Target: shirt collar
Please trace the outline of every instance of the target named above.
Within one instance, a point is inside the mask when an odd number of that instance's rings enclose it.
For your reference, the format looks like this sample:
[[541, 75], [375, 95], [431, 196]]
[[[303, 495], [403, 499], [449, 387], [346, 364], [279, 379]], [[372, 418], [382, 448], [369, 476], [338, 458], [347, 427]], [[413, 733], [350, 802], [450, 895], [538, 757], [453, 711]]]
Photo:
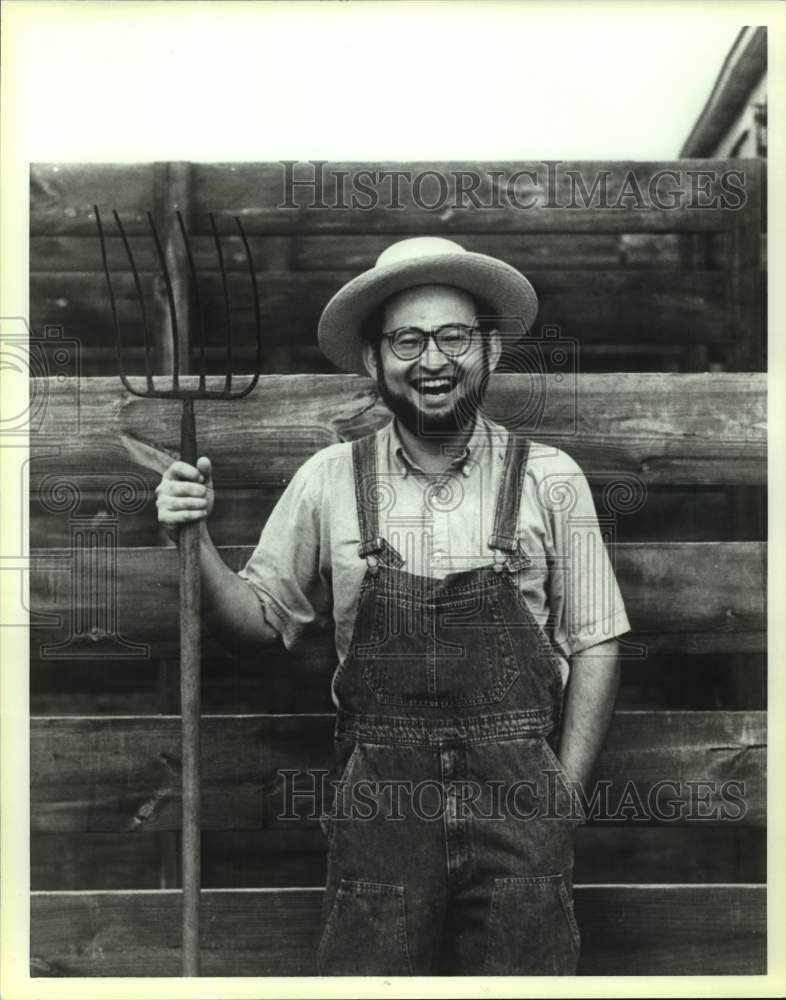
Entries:
[[[469, 439], [462, 452], [451, 458], [446, 470], [453, 470], [460, 471], [466, 478], [470, 475], [475, 459], [481, 452], [484, 447], [488, 447], [490, 440], [490, 435], [493, 425], [480, 415], [476, 414], [473, 429]], [[424, 471], [411, 457], [407, 452], [399, 432], [397, 419], [394, 417], [389, 425], [390, 445], [391, 452], [395, 457], [404, 478], [411, 472], [415, 472], [425, 475]]]

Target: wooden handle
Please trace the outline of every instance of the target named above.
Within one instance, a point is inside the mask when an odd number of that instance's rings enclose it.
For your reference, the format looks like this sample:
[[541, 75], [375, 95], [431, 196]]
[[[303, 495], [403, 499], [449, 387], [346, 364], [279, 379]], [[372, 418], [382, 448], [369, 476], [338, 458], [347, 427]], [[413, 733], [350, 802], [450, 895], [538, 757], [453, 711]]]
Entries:
[[[200, 605], [199, 522], [182, 525], [179, 536], [180, 608], [180, 674], [182, 737], [182, 947], [182, 968], [184, 976], [199, 976], [199, 911], [201, 879], [200, 822]], [[181, 425], [181, 460], [196, 465], [196, 437], [193, 400], [187, 398], [183, 403]]]

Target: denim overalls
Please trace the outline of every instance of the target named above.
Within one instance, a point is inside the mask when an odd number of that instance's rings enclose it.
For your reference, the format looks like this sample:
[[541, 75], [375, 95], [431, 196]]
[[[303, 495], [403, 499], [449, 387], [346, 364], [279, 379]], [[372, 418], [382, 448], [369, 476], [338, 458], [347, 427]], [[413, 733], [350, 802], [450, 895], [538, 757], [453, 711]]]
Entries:
[[355, 490], [361, 541], [359, 555], [367, 561], [350, 651], [333, 680], [338, 708], [334, 735], [339, 779], [324, 824], [329, 843], [327, 881], [317, 962], [320, 975], [543, 975], [575, 973], [580, 941], [572, 904], [573, 832], [584, 817], [567, 785], [566, 774], [549, 743], [558, 732], [562, 692], [559, 660], [516, 588], [515, 573], [531, 562], [518, 543], [516, 528], [529, 447], [528, 440], [510, 434], [496, 504], [489, 565], [436, 579], [403, 572], [401, 556], [379, 534], [379, 494], [376, 486], [376, 443], [374, 434], [353, 442]]

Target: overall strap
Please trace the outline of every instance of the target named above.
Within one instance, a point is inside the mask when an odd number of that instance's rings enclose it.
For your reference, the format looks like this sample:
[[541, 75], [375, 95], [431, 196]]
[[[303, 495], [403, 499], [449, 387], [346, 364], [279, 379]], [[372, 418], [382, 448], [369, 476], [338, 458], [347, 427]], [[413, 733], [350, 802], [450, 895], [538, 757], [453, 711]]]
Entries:
[[520, 549], [517, 534], [517, 527], [526, 470], [530, 447], [529, 439], [511, 432], [508, 439], [497, 498], [492, 535], [488, 543], [490, 548], [501, 554], [494, 565], [505, 565], [512, 570], [531, 565], [531, 559]]
[[352, 441], [352, 451], [354, 484], [360, 543], [358, 551], [359, 556], [367, 560], [370, 569], [375, 570], [378, 565], [380, 555], [384, 554], [384, 562], [396, 566], [403, 565], [404, 561], [391, 545], [380, 535], [379, 524], [379, 514], [382, 498], [377, 479], [377, 458], [376, 435], [373, 433]]

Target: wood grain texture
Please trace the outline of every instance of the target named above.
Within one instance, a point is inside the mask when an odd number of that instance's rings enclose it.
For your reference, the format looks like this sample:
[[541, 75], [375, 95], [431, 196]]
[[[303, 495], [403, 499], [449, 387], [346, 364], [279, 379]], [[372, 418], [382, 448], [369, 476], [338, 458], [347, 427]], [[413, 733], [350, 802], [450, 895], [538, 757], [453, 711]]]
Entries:
[[[592, 479], [607, 479], [633, 472], [648, 484], [756, 484], [766, 482], [766, 375], [753, 373], [686, 374], [622, 374], [587, 375], [556, 381], [555, 375], [535, 380], [516, 374], [493, 376], [484, 409], [491, 418], [566, 450]], [[213, 457], [218, 488], [265, 488], [275, 483], [282, 489], [302, 462], [320, 448], [376, 430], [391, 418], [370, 380], [356, 375], [266, 376], [247, 398], [228, 407], [219, 401], [197, 405], [197, 432], [203, 453]], [[103, 476], [108, 485], [125, 472], [139, 473], [153, 488], [179, 447], [179, 413], [177, 403], [139, 399], [124, 391], [115, 377], [59, 381], [54, 377], [32, 382], [31, 390], [42, 402], [32, 427], [31, 447], [61, 447], [56, 471], [86, 488], [99, 486], [94, 476]], [[31, 462], [31, 491], [34, 495], [44, 477], [52, 473], [51, 460]]]
[[[62, 273], [99, 271], [101, 267], [100, 251], [95, 233], [81, 236], [57, 235], [30, 237], [30, 273]], [[288, 271], [297, 237], [272, 237], [251, 237], [249, 241], [256, 272]], [[629, 252], [632, 259], [661, 261], [664, 267], [675, 258], [676, 250], [674, 242], [679, 236], [649, 237], [666, 242], [632, 247]], [[240, 236], [230, 233], [225, 225], [219, 232], [224, 253], [224, 263], [228, 271], [248, 273], [246, 257]], [[218, 271], [219, 265], [213, 236], [190, 236], [190, 243], [197, 272]], [[154, 266], [155, 250], [149, 235], [140, 234], [129, 238], [137, 269], [141, 272], [150, 272]], [[108, 260], [112, 273], [128, 271], [128, 262], [120, 237], [108, 225], [105, 232]], [[620, 263], [620, 257], [610, 252], [605, 257], [594, 257], [611, 269]], [[332, 266], [326, 261], [321, 269], [344, 270], [351, 265]], [[707, 237], [715, 242], [724, 240], [721, 235]], [[610, 237], [615, 241], [622, 238]]]
[[[279, 208], [287, 201], [286, 175], [279, 164], [195, 164], [194, 168], [196, 200], [218, 212], [242, 211], [244, 224], [253, 233], [291, 231], [336, 233], [353, 232], [359, 227], [366, 231], [402, 234], [468, 232], [639, 232], [714, 231], [722, 226], [722, 209], [688, 207], [686, 198], [673, 210], [658, 209], [649, 198], [618, 200], [630, 176], [645, 193], [650, 180], [662, 169], [680, 169], [680, 183], [667, 185], [689, 193], [691, 181], [687, 171], [694, 168], [716, 174], [703, 204], [709, 204], [718, 192], [721, 172], [731, 165], [729, 160], [679, 162], [586, 161], [560, 162], [551, 175], [543, 162], [494, 162], [329, 163], [318, 172], [322, 190], [314, 197], [310, 189], [295, 190], [292, 209]], [[357, 203], [363, 210], [352, 210], [351, 192], [360, 171], [366, 169], [439, 173], [442, 183], [435, 178], [423, 185], [419, 199], [405, 178], [399, 186], [398, 207], [393, 207], [393, 181], [380, 178], [371, 196]], [[571, 190], [571, 172], [580, 176], [589, 190], [596, 175], [607, 172], [608, 202], [617, 208], [600, 208], [598, 201], [585, 208]], [[460, 172], [477, 172], [479, 167], [483, 176], [478, 207], [455, 194], [461, 186]], [[310, 180], [316, 172], [306, 164], [299, 164], [293, 176]], [[492, 209], [494, 188], [505, 188], [499, 201], [507, 208]], [[517, 207], [504, 193], [512, 189], [527, 207]], [[534, 178], [521, 178], [510, 185], [516, 171], [534, 171]], [[348, 205], [348, 209], [330, 210], [330, 206]], [[437, 204], [436, 211], [422, 207]]]
[[[192, 339], [191, 309], [193, 292], [186, 251], [176, 218], [176, 212], [180, 211], [187, 232], [190, 227], [191, 201], [190, 164], [181, 162], [156, 163], [153, 169], [153, 217], [164, 260], [154, 259], [153, 293], [150, 313], [155, 364], [152, 371], [187, 373], [191, 372], [189, 349]], [[172, 296], [172, 307], [169, 301], [169, 292]], [[167, 288], [166, 275], [170, 278]], [[173, 364], [176, 356], [179, 364]]]
[[[455, 237], [468, 249], [498, 257], [529, 274], [541, 299], [539, 325], [557, 325], [581, 342], [585, 370], [704, 370], [711, 364], [761, 370], [766, 346], [759, 245], [762, 223], [762, 165], [756, 160], [685, 160], [672, 162], [326, 163], [313, 206], [308, 186], [288, 200], [284, 164], [36, 164], [31, 169], [31, 315], [34, 329], [59, 323], [83, 344], [84, 372], [103, 374], [114, 368], [105, 329], [109, 319], [91, 205], [118, 208], [148, 277], [153, 265], [143, 212], [153, 204], [183, 200], [159, 180], [180, 170], [194, 177], [193, 245], [202, 282], [206, 324], [217, 345], [224, 323], [213, 248], [208, 237], [208, 212], [216, 213], [230, 271], [239, 356], [254, 334], [243, 251], [234, 232], [233, 215], [242, 218], [261, 280], [263, 321], [269, 347], [266, 372], [334, 371], [320, 356], [307, 357], [322, 308], [336, 289], [360, 270], [372, 266], [382, 247], [397, 237], [436, 232]], [[140, 342], [138, 306], [131, 294], [125, 263], [110, 228], [109, 248], [128, 343]], [[367, 170], [401, 174], [400, 199], [391, 201], [390, 177], [372, 182], [373, 204], [358, 203], [353, 186]], [[405, 174], [431, 176], [422, 193], [427, 202], [436, 192], [441, 202], [435, 211], [419, 200]], [[481, 178], [480, 194], [459, 195], [475, 172]], [[142, 370], [138, 348], [127, 355], [128, 370]], [[608, 207], [601, 207], [600, 188], [586, 194], [602, 176]], [[596, 355], [611, 349], [613, 362], [601, 366]], [[303, 162], [295, 170], [300, 179], [314, 170]], [[511, 193], [526, 196], [527, 206], [511, 200]], [[212, 357], [207, 370], [217, 373], [221, 363]], [[641, 358], [643, 344], [656, 348]]]
[[[542, 274], [545, 269], [601, 271], [619, 269], [639, 269], [672, 272], [701, 269], [719, 270], [724, 258], [725, 237], [720, 234], [700, 234], [704, 252], [701, 256], [691, 253], [692, 237], [679, 234], [605, 234], [545, 233], [532, 240], [513, 234], [456, 233], [451, 237], [468, 250], [497, 257], [528, 274], [532, 271]], [[292, 271], [339, 270], [360, 271], [373, 267], [377, 257], [391, 243], [388, 236], [371, 233], [333, 236], [297, 236], [294, 241]], [[42, 254], [42, 269], [46, 259]]]
[[[617, 542], [650, 541], [736, 541], [759, 540], [765, 535], [766, 516], [763, 508], [764, 492], [762, 487], [747, 487], [751, 492], [744, 515], [735, 520], [730, 512], [728, 494], [747, 488], [741, 487], [651, 487], [642, 507], [618, 516], [615, 528]], [[278, 484], [254, 489], [216, 489], [217, 502], [210, 520], [211, 537], [217, 545], [238, 544], [256, 544], [263, 526], [280, 496]], [[119, 545], [129, 547], [160, 546], [162, 539], [157, 519], [154, 497], [150, 495], [139, 507], [118, 517], [117, 524]], [[38, 497], [34, 497], [30, 507], [30, 548], [61, 548], [69, 543], [68, 513], [54, 513], [46, 508]], [[104, 490], [80, 490], [80, 514], [98, 528], [108, 515]], [[593, 488], [594, 505], [600, 515], [609, 513], [602, 486]]]
[[[633, 543], [614, 547], [615, 572], [637, 642], [645, 642], [652, 651], [695, 649], [700, 652], [765, 649], [765, 543], [728, 542], [724, 543]], [[31, 657], [54, 656], [49, 647], [68, 638], [73, 618], [96, 620], [107, 612], [116, 613], [117, 633], [129, 642], [149, 645], [149, 652], [138, 657], [158, 659], [176, 652], [177, 558], [176, 548], [116, 549], [114, 574], [121, 596], [104, 585], [96, 592], [75, 586], [71, 576], [72, 556], [68, 549], [37, 550], [31, 554], [30, 601], [36, 623], [31, 629]], [[99, 634], [56, 655], [102, 657], [110, 661], [122, 652]], [[222, 546], [220, 553], [233, 572], [244, 566], [254, 547], [250, 546]], [[319, 632], [310, 638], [328, 643], [330, 636]], [[207, 642], [206, 656], [216, 649], [215, 643]]]
[[[527, 273], [540, 299], [536, 333], [544, 326], [560, 325], [563, 336], [576, 338], [581, 346], [661, 341], [665, 344], [722, 344], [747, 332], [745, 315], [734, 321], [726, 302], [729, 285], [727, 276], [717, 271], [573, 270], [531, 270]], [[321, 312], [333, 294], [355, 275], [351, 272], [316, 271], [312, 272], [259, 272], [260, 316], [267, 347], [284, 344], [316, 345], [316, 331]], [[71, 336], [78, 336], [86, 350], [102, 345], [109, 335], [111, 316], [105, 278], [100, 273], [55, 271], [30, 274], [31, 324], [38, 331], [48, 324], [62, 324]], [[198, 277], [208, 345], [221, 345], [224, 335], [224, 304], [220, 275], [209, 270]], [[112, 276], [125, 345], [142, 347], [140, 310], [128, 269]], [[238, 344], [253, 342], [254, 330], [253, 298], [247, 273], [233, 272], [228, 275], [233, 318]], [[168, 370], [160, 364], [156, 371]]]
[[[660, 344], [654, 341], [620, 343], [584, 342], [581, 346], [581, 372], [586, 375], [617, 373], [673, 373], [697, 370], [686, 367], [697, 351], [713, 353], [712, 366], [724, 365], [714, 348], [699, 343], [695, 352], [687, 342]], [[273, 347], [266, 351], [260, 367], [261, 373], [267, 375], [332, 375], [341, 374], [338, 368], [327, 360], [315, 344], [288, 343]], [[80, 353], [78, 370], [73, 366], [66, 374], [70, 376], [92, 377], [113, 376], [116, 371], [116, 356], [113, 346], [92, 346]], [[209, 344], [206, 348], [206, 375], [222, 375], [226, 368], [226, 353], [224, 347]], [[255, 350], [250, 343], [236, 344], [234, 352], [234, 369], [242, 374], [255, 365]], [[133, 374], [143, 372], [143, 352], [141, 347], [134, 346], [124, 349], [129, 372]], [[497, 374], [514, 373], [522, 370], [507, 362], [512, 352], [507, 352], [502, 358]], [[709, 361], [700, 370], [707, 371]]]
[[[584, 940], [579, 975], [763, 974], [766, 970], [766, 889], [759, 885], [577, 886], [575, 890], [576, 917]], [[31, 973], [40, 976], [170, 976], [179, 974], [179, 893], [170, 891], [103, 893], [33, 893], [31, 899]], [[217, 976], [314, 975], [322, 893], [318, 888], [283, 890], [205, 890], [202, 897], [205, 917], [202, 944], [203, 974]]]
[[111, 209], [116, 209], [128, 231], [135, 234], [148, 232], [145, 211], [153, 208], [153, 164], [40, 163], [30, 165], [30, 236], [65, 234], [96, 235], [96, 225], [92, 207], [97, 204], [103, 218], [111, 218]]
[[[636, 827], [582, 826], [577, 831], [574, 875], [576, 882], [609, 883], [739, 882], [760, 883], [766, 881], [766, 830], [756, 827], [727, 824], [723, 826], [660, 826]], [[175, 831], [141, 837], [132, 833], [37, 832], [31, 837], [31, 888], [35, 891], [115, 890], [178, 887], [179, 871], [173, 866], [174, 881], [167, 882], [170, 841], [178, 842]], [[310, 887], [326, 883], [326, 840], [320, 829], [204, 831], [202, 837], [202, 883], [204, 888]]]
[[[598, 802], [592, 806], [594, 824], [602, 825], [664, 823], [762, 825], [765, 813], [766, 726], [763, 712], [617, 712], [596, 771]], [[177, 829], [180, 822], [179, 717], [34, 718], [31, 722], [31, 829], [40, 832], [144, 832]], [[206, 830], [247, 829], [299, 829], [316, 825], [332, 767], [333, 715], [203, 716], [202, 826]], [[296, 780], [307, 792], [294, 806], [298, 817], [283, 815], [286, 790], [281, 768], [309, 772]], [[659, 791], [655, 785], [666, 780], [677, 784]]]
[[[514, 234], [455, 233], [452, 237], [468, 250], [494, 256], [527, 273], [532, 269], [604, 270], [629, 269], [674, 272], [705, 269], [719, 271], [727, 265], [725, 233], [687, 234], [603, 234], [545, 233], [530, 241]], [[379, 254], [391, 243], [389, 236], [360, 232], [349, 235], [326, 236], [298, 235], [249, 237], [249, 242], [256, 271], [338, 271], [359, 272], [373, 266]], [[101, 262], [95, 234], [80, 236], [59, 235], [30, 237], [30, 272], [87, 272], [100, 270]], [[190, 240], [198, 273], [219, 270], [212, 238], [196, 235]], [[227, 270], [242, 271], [248, 267], [240, 239], [221, 228]], [[151, 270], [154, 261], [150, 238], [139, 236], [130, 238], [138, 270]], [[127, 260], [119, 238], [110, 229], [107, 235], [108, 260], [113, 271], [127, 269]]]
[[[724, 172], [734, 168], [747, 172], [755, 160], [706, 159], [671, 161], [554, 161], [551, 168], [544, 161], [460, 162], [326, 162], [324, 170], [299, 161], [292, 177], [309, 180], [319, 173], [320, 192], [299, 188], [287, 209], [286, 171], [280, 163], [193, 163], [194, 199], [200, 210], [195, 221], [198, 231], [208, 232], [206, 213], [240, 214], [248, 233], [324, 232], [328, 233], [375, 232], [408, 234], [442, 232], [694, 232], [721, 231], [725, 212], [717, 200], [723, 194]], [[31, 166], [31, 236], [93, 233], [92, 204], [117, 208], [130, 232], [144, 231], [143, 213], [152, 198], [153, 164], [39, 164]], [[351, 201], [361, 172], [370, 170], [439, 174], [443, 180], [431, 176], [415, 194], [412, 184], [403, 177], [396, 200], [392, 180], [379, 175], [371, 181], [371, 193]], [[583, 208], [579, 177], [589, 192], [595, 177], [605, 174], [609, 208], [600, 207], [599, 197]], [[456, 196], [465, 184], [460, 175], [479, 171], [482, 179], [475, 198]], [[677, 179], [667, 177], [657, 193], [649, 186], [662, 170], [678, 171]], [[689, 171], [703, 171], [707, 176], [701, 194]], [[670, 207], [669, 189], [679, 193]]]
[[165, 859], [170, 845], [164, 842], [178, 840], [177, 834], [169, 831], [143, 838], [129, 834], [105, 833], [32, 833], [30, 840], [30, 876], [32, 890], [99, 890], [177, 887], [179, 883], [179, 871], [175, 868], [178, 880], [164, 883]]
[[730, 356], [730, 367], [740, 370], [758, 370], [766, 368], [767, 342], [766, 303], [766, 264], [763, 259], [766, 255], [766, 173], [759, 162], [748, 170], [746, 187], [748, 192], [745, 212], [730, 212], [727, 221], [728, 270], [730, 282], [730, 307], [735, 328], [748, 331], [746, 336], [736, 338], [734, 348]]
[[[649, 652], [646, 660], [627, 658], [622, 660], [622, 679], [616, 706], [625, 710], [763, 710], [767, 705], [767, 653], [695, 655], [670, 652], [659, 654]], [[178, 668], [172, 661], [31, 660], [30, 709], [32, 715], [124, 715], [175, 714], [179, 711]], [[335, 654], [326, 643], [311, 642], [297, 654], [289, 653], [280, 645], [268, 648], [262, 661], [258, 655], [206, 657], [203, 661], [202, 697], [204, 714], [270, 713], [296, 714], [333, 711], [328, 679], [335, 665]]]

